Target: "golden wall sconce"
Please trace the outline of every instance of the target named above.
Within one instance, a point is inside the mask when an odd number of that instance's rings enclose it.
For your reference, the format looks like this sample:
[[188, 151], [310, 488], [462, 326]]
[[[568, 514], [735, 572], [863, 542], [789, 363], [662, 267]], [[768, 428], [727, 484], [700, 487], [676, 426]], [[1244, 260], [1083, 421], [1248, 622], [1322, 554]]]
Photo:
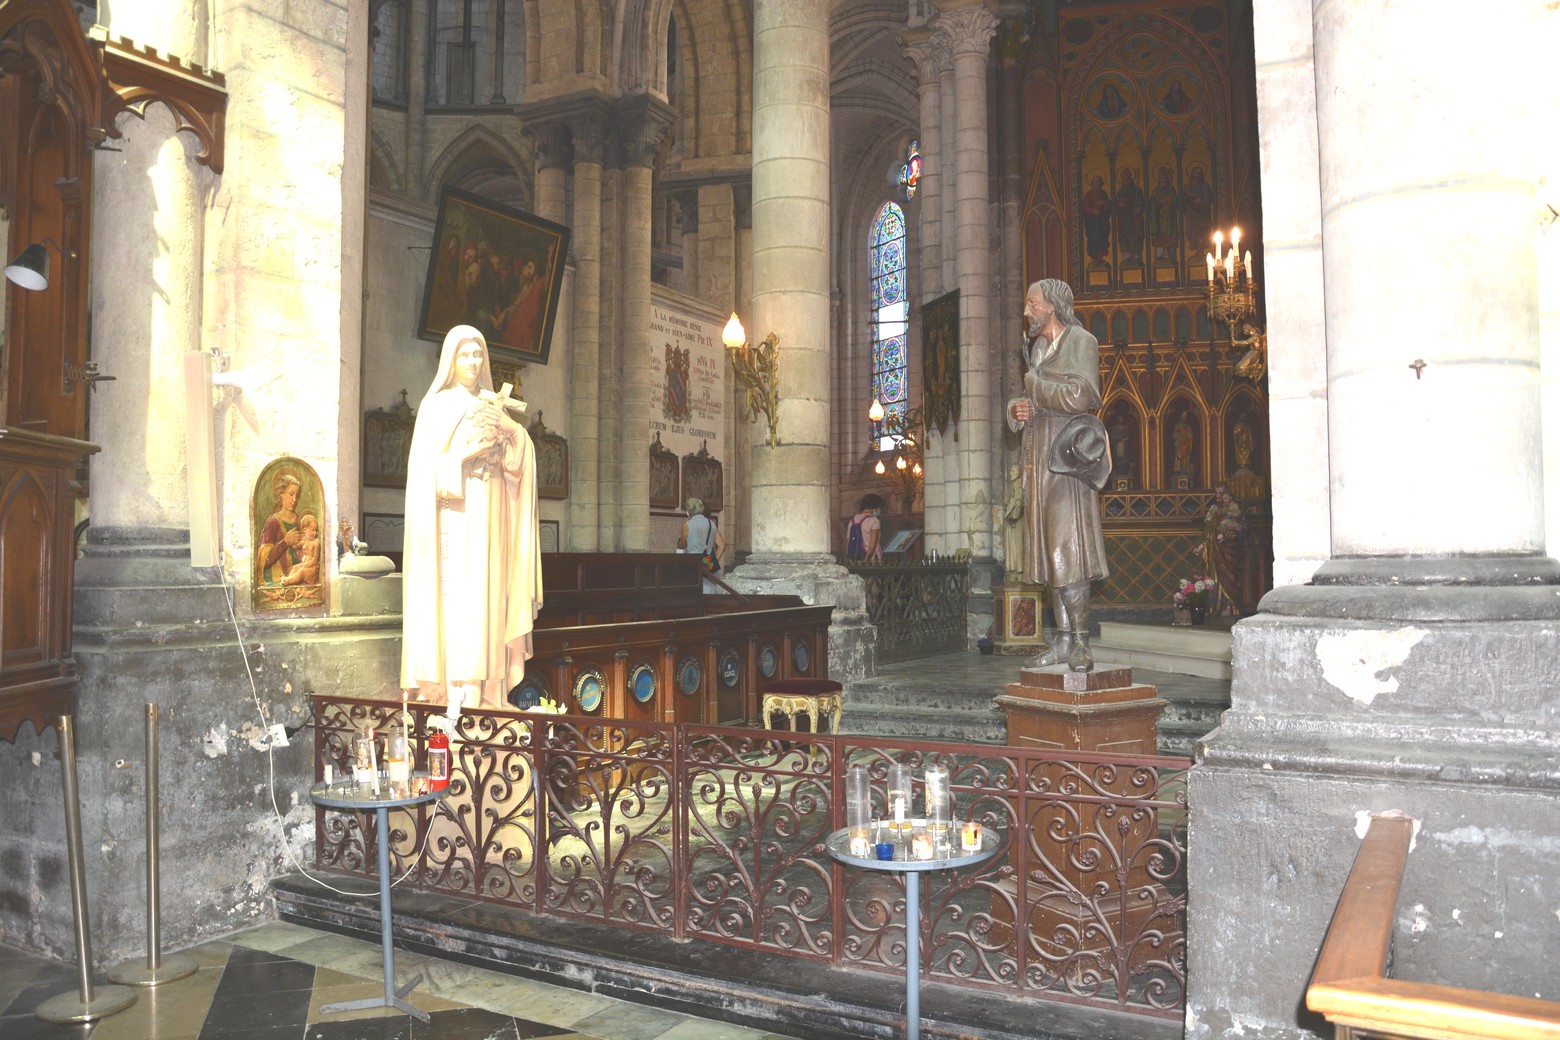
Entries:
[[761, 412], [767, 419], [769, 432], [768, 443], [771, 448], [777, 446], [778, 398], [779, 379], [778, 368], [778, 335], [772, 332], [756, 347], [746, 341], [746, 332], [734, 311], [723, 331], [722, 339], [737, 378], [745, 390], [751, 421], [755, 421]]

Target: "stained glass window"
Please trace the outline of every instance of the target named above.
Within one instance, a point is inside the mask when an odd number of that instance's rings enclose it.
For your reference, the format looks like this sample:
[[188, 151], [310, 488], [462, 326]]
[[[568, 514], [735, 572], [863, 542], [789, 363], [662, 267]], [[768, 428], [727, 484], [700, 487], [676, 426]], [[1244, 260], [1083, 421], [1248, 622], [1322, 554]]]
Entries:
[[[882, 207], [873, 223], [869, 240], [869, 269], [871, 273], [872, 382], [872, 392], [887, 414], [904, 414], [908, 406], [907, 321], [905, 223], [903, 211], [892, 201]], [[892, 445], [890, 438], [880, 437], [880, 447], [886, 448]]]

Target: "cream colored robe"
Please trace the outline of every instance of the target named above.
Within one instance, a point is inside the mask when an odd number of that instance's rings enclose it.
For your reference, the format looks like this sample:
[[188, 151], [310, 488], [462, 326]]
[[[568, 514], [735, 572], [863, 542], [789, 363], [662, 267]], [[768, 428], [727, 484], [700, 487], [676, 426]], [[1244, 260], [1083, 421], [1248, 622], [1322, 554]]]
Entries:
[[[476, 331], [461, 325], [447, 336], [439, 372], [417, 413], [408, 465], [403, 572], [403, 636], [401, 685], [424, 700], [445, 703], [450, 682], [480, 684], [482, 707], [506, 707], [508, 691], [523, 678], [526, 659], [532, 656], [532, 626], [543, 601], [537, 515], [534, 447], [523, 426], [501, 452], [466, 460], [463, 445], [472, 432], [470, 416], [481, 403], [453, 377], [456, 332], [464, 328], [463, 340]], [[491, 374], [484, 362], [479, 389], [491, 396]]]
[[1038, 411], [1026, 425], [1013, 420], [1010, 401], [1007, 416], [1010, 429], [1023, 432], [1022, 466], [1025, 497], [1024, 581], [1055, 588], [1108, 577], [1098, 493], [1078, 478], [1050, 472], [1048, 462], [1053, 439], [1072, 416], [1100, 408], [1098, 349], [1096, 338], [1079, 326], [1068, 326], [1054, 344], [1046, 345], [1042, 339], [1035, 339], [1025, 380], [1025, 396]]

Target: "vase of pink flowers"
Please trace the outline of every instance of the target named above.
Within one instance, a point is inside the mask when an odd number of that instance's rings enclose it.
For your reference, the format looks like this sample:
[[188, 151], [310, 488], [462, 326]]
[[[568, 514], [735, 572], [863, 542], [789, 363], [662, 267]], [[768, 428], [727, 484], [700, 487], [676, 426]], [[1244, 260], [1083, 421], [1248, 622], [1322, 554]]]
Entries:
[[1177, 611], [1186, 610], [1193, 625], [1203, 625], [1206, 621], [1208, 606], [1216, 588], [1214, 579], [1200, 575], [1195, 575], [1190, 578], [1181, 580], [1173, 596], [1173, 600]]

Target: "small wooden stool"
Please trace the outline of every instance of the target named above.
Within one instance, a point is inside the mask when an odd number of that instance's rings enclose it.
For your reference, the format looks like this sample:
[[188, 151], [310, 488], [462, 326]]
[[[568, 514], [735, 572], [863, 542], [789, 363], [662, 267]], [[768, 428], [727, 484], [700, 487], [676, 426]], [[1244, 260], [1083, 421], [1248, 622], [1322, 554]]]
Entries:
[[819, 717], [828, 712], [831, 724], [831, 733], [837, 735], [842, 712], [843, 696], [843, 684], [830, 679], [795, 678], [769, 681], [761, 698], [765, 729], [772, 729], [772, 717], [776, 712], [785, 715], [790, 723], [792, 730], [796, 729], [798, 715], [805, 714], [811, 721], [812, 733], [819, 733]]

